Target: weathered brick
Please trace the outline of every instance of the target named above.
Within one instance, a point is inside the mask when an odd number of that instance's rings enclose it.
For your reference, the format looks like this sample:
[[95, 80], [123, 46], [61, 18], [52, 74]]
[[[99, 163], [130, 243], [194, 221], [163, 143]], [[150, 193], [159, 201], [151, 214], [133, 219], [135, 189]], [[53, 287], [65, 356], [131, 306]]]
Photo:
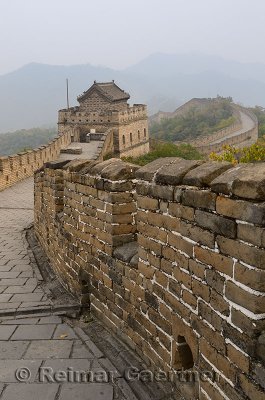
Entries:
[[222, 276], [216, 271], [212, 269], [208, 269], [207, 271], [206, 269], [206, 281], [209, 286], [210, 287], [217, 291], [219, 294], [223, 294], [225, 281], [225, 278]]
[[167, 274], [167, 275], [171, 275], [172, 273], [173, 268], [172, 264], [173, 263], [163, 258], [161, 260], [161, 270]]
[[227, 344], [227, 355], [230, 360], [233, 364], [241, 369], [241, 371], [246, 373], [247, 375], [249, 372], [250, 364], [250, 360], [248, 356], [247, 356], [241, 351], [235, 347], [230, 344]]
[[178, 228], [173, 230], [176, 230], [182, 235], [200, 244], [204, 245], [208, 247], [213, 248], [215, 247], [215, 237], [213, 233], [185, 221], [181, 220], [180, 222], [179, 220]]
[[155, 177], [156, 184], [157, 183], [159, 183], [171, 185], [177, 185], [181, 184], [184, 177], [188, 172], [194, 168], [195, 168], [201, 164], [202, 164], [202, 161], [198, 160], [189, 160], [177, 159], [169, 165], [167, 165], [159, 169]]
[[215, 179], [224, 172], [229, 169], [233, 168], [233, 164], [226, 162], [218, 162], [212, 161], [214, 162], [207, 162], [199, 166], [195, 169], [187, 173], [182, 182], [186, 185], [195, 186], [200, 187], [207, 186]]
[[170, 233], [168, 235], [168, 244], [173, 247], [177, 249], [182, 251], [188, 255], [191, 256], [193, 255], [193, 244], [186, 240], [180, 236]]
[[197, 307], [197, 298], [192, 294], [188, 291], [187, 290], [183, 290], [182, 294], [182, 298], [184, 302], [188, 304], [194, 309], [198, 308]]
[[239, 263], [236, 263], [234, 269], [234, 279], [248, 287], [249, 287], [255, 290], [265, 292], [265, 271], [263, 270], [255, 269], [246, 267], [246, 266]]
[[158, 305], [159, 305], [157, 297], [153, 295], [153, 294], [148, 291], [145, 291], [145, 300], [148, 305], [153, 308], [157, 310], [158, 310]]
[[256, 163], [252, 164], [244, 164], [238, 165], [235, 169], [231, 169], [227, 171], [212, 181], [210, 185], [213, 191], [220, 193], [229, 194], [233, 194], [238, 197], [250, 199], [265, 200], [264, 189], [264, 174], [265, 168], [264, 164]]
[[171, 335], [172, 331], [172, 327], [170, 323], [165, 319], [160, 316], [159, 313], [151, 308], [150, 308], [148, 312], [149, 317], [152, 322], [160, 328], [166, 333], [169, 335]]
[[216, 369], [221, 371], [226, 377], [227, 378], [233, 382], [235, 382], [236, 375], [236, 371], [227, 358], [226, 358], [222, 355], [216, 351], [216, 349], [207, 343], [207, 342], [204, 338], [200, 338], [200, 351], [210, 362], [210, 363], [214, 365]]
[[264, 400], [265, 396], [264, 395], [264, 390], [263, 390], [252, 382], [251, 381], [251, 380], [244, 375], [240, 373], [239, 378], [239, 384], [242, 389], [243, 393], [251, 400]]
[[205, 273], [207, 269], [207, 267], [203, 264], [194, 260], [195, 259], [189, 259], [189, 270], [191, 274], [196, 276], [202, 279], [205, 279]]
[[152, 251], [156, 254], [158, 255], [162, 255], [162, 244], [160, 243], [158, 243], [153, 240], [147, 238], [140, 234], [138, 234], [138, 244], [145, 248], [146, 249]]
[[216, 330], [220, 332], [222, 329], [222, 325], [223, 321], [221, 317], [211, 308], [203, 301], [199, 299], [198, 302], [198, 314], [204, 319], [209, 322], [212, 326], [214, 326]]
[[233, 260], [219, 253], [215, 252], [197, 246], [194, 248], [195, 252], [195, 256], [197, 260], [208, 265], [210, 265], [216, 269], [216, 270], [221, 272], [232, 277], [233, 275]]
[[137, 225], [139, 233], [145, 234], [144, 235], [159, 241], [166, 243], [167, 241], [167, 232], [157, 227], [142, 223], [138, 223]]
[[196, 208], [215, 210], [215, 204], [217, 195], [208, 190], [198, 190], [188, 189], [183, 192], [182, 197], [182, 204], [188, 206], [190, 206]]
[[238, 286], [234, 283], [230, 281], [229, 280], [226, 284], [225, 292], [225, 296], [230, 300], [235, 303], [240, 305], [256, 314], [260, 314], [265, 313], [265, 297], [263, 296], [257, 296], [257, 295], [247, 291]]
[[240, 220], [250, 222], [255, 224], [262, 225], [265, 223], [265, 203], [259, 204], [255, 204], [247, 201], [230, 199], [222, 196], [218, 196], [216, 202], [216, 210], [219, 214]]
[[[134, 203], [115, 204], [113, 204], [107, 203], [105, 206], [105, 210], [107, 213], [114, 214], [127, 214], [132, 213], [136, 211], [136, 204]], [[104, 210], [104, 208], [100, 208], [103, 210]], [[105, 204], [104, 202], [101, 203]]]
[[156, 210], [159, 208], [158, 204], [158, 200], [156, 199], [151, 198], [147, 197], [138, 196], [137, 200], [137, 204], [138, 208], [142, 209], [151, 210]]
[[[187, 320], [189, 320], [189, 318], [191, 311], [184, 305], [173, 295], [169, 292], [166, 292], [165, 295], [165, 301], [168, 306], [172, 308], [173, 313], [176, 313], [183, 318]], [[173, 327], [174, 329], [174, 324]]]
[[229, 316], [230, 312], [230, 310], [229, 303], [224, 299], [223, 295], [221, 295], [213, 289], [211, 291], [210, 300], [210, 304], [213, 308], [215, 310], [225, 316]]
[[152, 197], [164, 200], [173, 201], [174, 187], [166, 185], [159, 185], [151, 184], [148, 189], [148, 195]]
[[232, 323], [244, 332], [249, 336], [251, 337], [255, 336], [260, 332], [265, 329], [265, 321], [263, 320], [254, 320], [252, 319], [248, 316], [244, 314], [240, 311], [235, 309], [232, 306], [231, 315], [231, 319]]
[[238, 223], [237, 233], [237, 237], [242, 240], [246, 242], [250, 243], [259, 247], [265, 247], [265, 228], [263, 228], [243, 223]]
[[168, 276], [161, 272], [162, 271], [157, 270], [155, 273], [155, 279], [157, 283], [165, 288], [165, 290], [166, 290], [168, 286], [168, 282], [169, 280]]
[[223, 235], [230, 238], [235, 238], [236, 236], [236, 225], [235, 221], [222, 217], [218, 215], [199, 210], [196, 210], [195, 215], [195, 221], [198, 225], [202, 227], [210, 230], [214, 232], [215, 233]]
[[201, 388], [207, 393], [207, 397], [202, 397], [203, 400], [205, 399], [207, 400], [211, 399], [218, 400], [224, 400], [224, 397], [221, 391], [220, 391], [209, 381], [205, 381], [201, 382]]
[[170, 215], [174, 216], [174, 217], [186, 219], [190, 221], [193, 221], [194, 219], [194, 209], [191, 207], [190, 207], [175, 203], [169, 203], [168, 211]]
[[155, 268], [153, 266], [144, 264], [143, 262], [139, 261], [138, 266], [139, 273], [143, 274], [146, 278], [151, 279], [153, 279], [155, 271]]
[[168, 157], [164, 157], [166, 158], [160, 158], [140, 168], [136, 171], [136, 177], [145, 181], [152, 181], [154, 176], [158, 169], [159, 169], [163, 166], [167, 165], [173, 162], [173, 161], [180, 160], [180, 158]]
[[220, 351], [223, 355], [225, 352], [226, 346], [224, 338], [220, 335], [216, 334], [216, 331], [215, 331], [211, 328], [209, 326], [205, 321], [196, 315], [195, 314], [191, 314], [191, 326], [199, 335], [203, 337], [218, 351]]
[[191, 276], [187, 273], [182, 270], [178, 267], [173, 267], [173, 275], [174, 277], [178, 282], [183, 284], [186, 288], [191, 289], [192, 285], [191, 284]]
[[238, 259], [244, 262], [257, 268], [265, 269], [265, 250], [257, 248], [253, 246], [248, 246], [244, 243], [239, 242], [235, 240], [229, 239], [221, 236], [217, 236], [217, 243], [222, 253]]
[[203, 299], [208, 302], [209, 302], [210, 298], [210, 290], [208, 285], [196, 279], [192, 279], [192, 291], [194, 295]]

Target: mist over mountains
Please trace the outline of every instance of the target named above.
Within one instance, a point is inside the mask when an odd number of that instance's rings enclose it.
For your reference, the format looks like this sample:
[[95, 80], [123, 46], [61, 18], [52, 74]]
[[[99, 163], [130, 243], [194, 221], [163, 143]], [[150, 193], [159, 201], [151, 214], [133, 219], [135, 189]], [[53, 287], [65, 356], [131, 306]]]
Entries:
[[0, 133], [37, 126], [54, 125], [57, 121], [57, 110], [66, 107], [66, 78], [69, 79], [70, 102], [72, 106], [77, 104], [76, 97], [89, 87], [94, 81], [109, 81], [114, 79], [120, 87], [131, 94], [131, 103], [139, 102], [148, 104], [150, 115], [160, 110], [167, 111], [173, 111], [181, 104], [193, 97], [214, 97], [218, 94], [225, 97], [232, 96], [234, 101], [242, 103], [247, 106], [265, 105], [265, 65], [258, 63], [249, 63], [245, 64], [215, 56], [210, 56], [198, 54], [183, 54], [171, 55], [158, 53], [150, 56], [130, 67], [122, 70], [116, 70], [100, 66], [87, 65], [57, 66], [33, 63], [27, 65], [13, 72], [0, 76]]

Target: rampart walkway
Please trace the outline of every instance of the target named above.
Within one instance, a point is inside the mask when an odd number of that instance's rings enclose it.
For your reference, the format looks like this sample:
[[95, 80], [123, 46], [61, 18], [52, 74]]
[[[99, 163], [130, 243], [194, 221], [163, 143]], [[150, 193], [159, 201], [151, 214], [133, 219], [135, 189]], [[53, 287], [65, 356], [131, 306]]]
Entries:
[[[40, 285], [40, 274], [32, 263], [32, 255], [23, 231], [33, 220], [33, 179], [30, 178], [0, 193], [0, 360], [0, 400], [7, 400], [73, 400], [98, 400], [110, 400], [114, 399], [127, 400], [137, 400], [122, 377], [117, 379], [117, 372], [113, 375], [116, 379], [114, 384], [110, 378], [115, 368], [84, 332], [79, 326], [71, 326], [63, 312], [50, 313], [52, 302]], [[81, 383], [82, 379], [89, 380], [89, 384]], [[96, 376], [103, 377], [100, 382]], [[85, 372], [87, 378], [81, 378]], [[123, 387], [123, 391], [118, 388]]]
[[226, 139], [236, 136], [240, 135], [254, 128], [255, 126], [255, 122], [248, 115], [241, 111], [240, 112], [240, 116], [242, 123], [242, 128], [235, 132], [231, 133], [224, 137], [218, 140], [211, 142], [210, 144], [220, 143]]

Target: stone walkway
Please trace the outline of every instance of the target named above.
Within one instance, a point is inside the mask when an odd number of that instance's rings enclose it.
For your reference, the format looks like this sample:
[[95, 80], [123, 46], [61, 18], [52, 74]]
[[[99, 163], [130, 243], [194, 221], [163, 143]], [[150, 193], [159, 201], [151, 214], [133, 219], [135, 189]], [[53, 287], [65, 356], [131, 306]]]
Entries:
[[173, 390], [171, 386], [153, 382], [143, 383], [139, 381], [129, 382], [125, 378], [124, 371], [129, 367], [145, 368], [144, 363], [112, 335], [99, 322], [91, 320], [87, 323], [74, 318], [80, 307], [73, 299], [68, 301], [63, 295], [61, 300], [68, 304], [58, 303], [46, 289], [47, 283], [43, 279], [29, 245], [24, 231], [33, 221], [33, 179], [30, 178], [0, 193], [0, 361], [0, 400], [160, 400], [164, 399], [171, 400], [183, 398]]
[[32, 255], [28, 248], [28, 244], [23, 231], [33, 220], [33, 179], [28, 179], [0, 193], [0, 360], [0, 400], [36, 400], [63, 400], [74, 399], [100, 400], [127, 399], [122, 394], [112, 382], [112, 372], [107, 372], [106, 367], [110, 363], [84, 332], [80, 327], [71, 327], [63, 315], [51, 315], [50, 311], [52, 302], [40, 285], [42, 277], [32, 262]]

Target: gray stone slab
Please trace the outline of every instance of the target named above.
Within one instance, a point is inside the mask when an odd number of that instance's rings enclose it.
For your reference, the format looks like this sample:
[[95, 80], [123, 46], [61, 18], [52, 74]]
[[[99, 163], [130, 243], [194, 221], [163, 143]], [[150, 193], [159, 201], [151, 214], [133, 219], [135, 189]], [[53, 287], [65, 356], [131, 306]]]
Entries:
[[58, 324], [54, 334], [54, 339], [77, 339], [77, 335], [75, 333], [73, 329], [66, 324], [60, 324], [59, 326]]
[[31, 400], [35, 399], [42, 400], [54, 400], [59, 389], [59, 385], [55, 384], [44, 385], [40, 384], [9, 384], [5, 390], [3, 395], [2, 400]]
[[[89, 381], [89, 373], [91, 365], [91, 361], [90, 361], [86, 359], [64, 359], [60, 358], [62, 359], [53, 359], [45, 360], [44, 364], [42, 366], [44, 369], [49, 368], [51, 372], [52, 370], [53, 375], [63, 370], [66, 374], [69, 370], [74, 372], [73, 379], [76, 377], [77, 381], [81, 376], [80, 380], [82, 384], [82, 374], [83, 376], [83, 382]], [[40, 373], [44, 378], [43, 383], [47, 382], [49, 379], [48, 377], [46, 380], [44, 372], [40, 372]], [[103, 368], [100, 369], [103, 371]]]
[[8, 340], [16, 329], [17, 326], [11, 325], [0, 325], [0, 340]]
[[0, 359], [20, 359], [26, 350], [29, 343], [30, 342], [24, 341], [19, 341], [15, 342], [9, 341], [0, 341]]
[[[56, 325], [53, 325], [47, 324], [45, 325], [22, 325], [18, 326], [17, 330], [11, 338], [11, 340], [36, 340], [47, 339], [51, 339], [52, 336], [54, 332]], [[0, 334], [1, 332], [1, 328], [4, 326], [0, 326]]]
[[[39, 302], [43, 296], [43, 293], [27, 293], [23, 294], [14, 294], [12, 298], [12, 301], [17, 302]], [[0, 296], [0, 300], [1, 302], [1, 298]]]
[[[0, 367], [0, 382], [3, 383], [9, 383], [13, 382], [15, 383], [19, 383], [19, 379], [17, 377], [16, 371], [21, 368], [26, 369], [29, 371], [28, 378], [25, 382], [33, 382], [38, 374], [39, 372], [39, 368], [41, 364], [42, 360], [1, 360]], [[19, 399], [21, 399], [20, 396]]]
[[22, 325], [37, 324], [39, 318], [19, 318], [17, 319], [11, 319], [7, 321], [3, 321], [2, 324], [5, 325]]
[[3, 285], [6, 286], [16, 285], [21, 286], [19, 285], [23, 286], [27, 280], [27, 278], [20, 278], [8, 279], [4, 278], [6, 279], [0, 279], [0, 285], [3, 286]]
[[21, 303], [9, 302], [5, 302], [7, 303], [0, 303], [0, 311], [12, 309], [15, 309], [19, 307]]
[[102, 352], [100, 350], [90, 338], [80, 327], [76, 327], [75, 329], [77, 333], [84, 342], [85, 342], [86, 346], [88, 346], [89, 350], [93, 353], [96, 358], [100, 358], [104, 356]]
[[10, 271], [13, 267], [14, 266], [8, 265], [4, 264], [6, 265], [0, 265], [0, 271], [2, 272], [6, 272]]
[[124, 378], [118, 378], [116, 381], [118, 386], [124, 395], [126, 399], [134, 400], [138, 400], [137, 398], [132, 391], [132, 390], [129, 385]]
[[20, 277], [32, 278], [34, 275], [32, 270], [27, 270], [22, 272], [21, 272], [19, 276]]
[[80, 384], [70, 384], [72, 385], [67, 384], [63, 385], [59, 398], [59, 400], [74, 400], [72, 399], [79, 400], [113, 400], [113, 387], [109, 384], [89, 383], [84, 385]]
[[71, 356], [71, 358], [80, 358], [93, 359], [95, 356], [84, 346], [80, 340], [75, 340], [73, 343], [73, 348]]
[[6, 294], [0, 294], [0, 303], [4, 302], [8, 302], [12, 296], [12, 294], [4, 293]]
[[33, 308], [31, 309], [38, 308], [43, 308], [43, 306], [51, 306], [52, 302], [48, 300], [47, 301], [37, 302], [25, 302], [21, 303], [20, 308]]
[[4, 279], [5, 278], [10, 279], [17, 278], [20, 273], [19, 271], [15, 271], [11, 270], [13, 271], [3, 271], [5, 272], [0, 271], [0, 279]]
[[70, 357], [71, 352], [73, 343], [72, 340], [37, 340], [31, 342], [24, 357], [26, 359], [35, 359], [62, 358], [66, 358]]
[[37, 323], [40, 324], [61, 324], [62, 322], [62, 318], [58, 316], [54, 315], [50, 316], [48, 316], [40, 318], [39, 322]]
[[36, 285], [32, 285], [16, 286], [10, 286], [6, 288], [5, 293], [15, 293], [13, 294], [20, 293], [32, 293], [35, 289], [37, 285], [36, 283]]

